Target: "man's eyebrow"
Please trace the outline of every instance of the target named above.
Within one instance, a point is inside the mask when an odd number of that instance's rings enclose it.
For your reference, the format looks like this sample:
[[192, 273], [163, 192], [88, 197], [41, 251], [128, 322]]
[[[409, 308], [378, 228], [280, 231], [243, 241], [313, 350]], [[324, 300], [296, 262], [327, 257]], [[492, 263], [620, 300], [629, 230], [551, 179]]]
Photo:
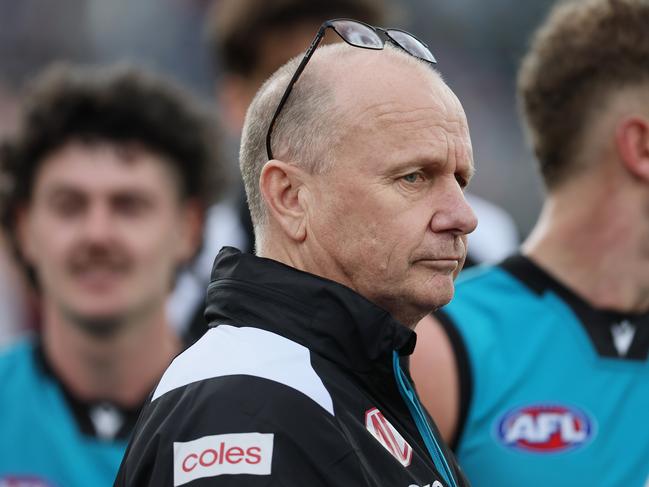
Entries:
[[64, 194], [82, 194], [86, 193], [75, 185], [63, 182], [56, 182], [46, 189], [44, 193], [44, 197], [53, 197], [58, 196]]
[[388, 176], [397, 175], [409, 171], [422, 170], [425, 172], [435, 172], [440, 170], [445, 164], [441, 161], [436, 159], [426, 158], [413, 158], [406, 160], [400, 160], [388, 165], [384, 170], [384, 174]]
[[[449, 163], [449, 161], [439, 158], [421, 157], [412, 159], [408, 162], [400, 165], [400, 169], [411, 167], [420, 167], [425, 170], [427, 169], [435, 171], [436, 170], [443, 170]], [[475, 175], [475, 166], [471, 157], [467, 163], [463, 163], [458, 167], [456, 166], [455, 172], [461, 174], [469, 180]]]

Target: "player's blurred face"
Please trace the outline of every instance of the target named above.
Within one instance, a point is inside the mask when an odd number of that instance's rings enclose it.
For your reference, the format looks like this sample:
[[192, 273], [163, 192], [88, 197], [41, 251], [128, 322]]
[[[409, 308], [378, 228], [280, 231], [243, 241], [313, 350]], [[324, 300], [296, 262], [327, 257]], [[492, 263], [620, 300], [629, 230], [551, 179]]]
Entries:
[[35, 270], [44, 302], [45, 313], [54, 313], [82, 324], [91, 330], [136, 318], [164, 305], [177, 266], [193, 252], [196, 238], [189, 233], [187, 222], [193, 218], [189, 213], [198, 211], [195, 206], [182, 201], [173, 170], [168, 163], [155, 154], [140, 147], [112, 145], [108, 143], [83, 144], [71, 142], [50, 154], [43, 160], [35, 178], [31, 201], [18, 218], [23, 253]]
[[[454, 293], [453, 279], [463, 264], [466, 253], [466, 235], [476, 227], [476, 218], [464, 197], [463, 188], [472, 175], [472, 152], [466, 118], [458, 100], [446, 86], [416, 72], [403, 74], [388, 63], [381, 72], [382, 80], [372, 83], [363, 66], [358, 67], [359, 76], [347, 75], [339, 101], [347, 110], [344, 118], [350, 125], [350, 132], [339, 145], [335, 163], [330, 171], [317, 177], [317, 204], [312, 218], [313, 234], [318, 240], [317, 248], [325, 251], [325, 275], [347, 285], [388, 311], [407, 325], [415, 325], [410, 321], [448, 302]], [[376, 62], [366, 69], [376, 73]]]

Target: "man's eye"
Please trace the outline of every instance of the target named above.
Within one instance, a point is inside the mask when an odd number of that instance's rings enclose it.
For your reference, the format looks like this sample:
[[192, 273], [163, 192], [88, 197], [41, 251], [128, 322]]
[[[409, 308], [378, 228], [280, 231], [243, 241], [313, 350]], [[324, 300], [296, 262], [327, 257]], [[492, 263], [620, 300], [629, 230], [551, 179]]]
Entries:
[[128, 195], [115, 198], [113, 202], [115, 210], [121, 214], [134, 216], [142, 213], [149, 208], [150, 204], [146, 199], [135, 196]]
[[418, 172], [412, 172], [414, 173], [410, 173], [403, 176], [402, 179], [408, 183], [415, 183], [422, 177], [420, 173]]
[[57, 196], [50, 203], [50, 208], [60, 216], [65, 217], [71, 217], [81, 212], [84, 208], [85, 202], [82, 198], [71, 196]]

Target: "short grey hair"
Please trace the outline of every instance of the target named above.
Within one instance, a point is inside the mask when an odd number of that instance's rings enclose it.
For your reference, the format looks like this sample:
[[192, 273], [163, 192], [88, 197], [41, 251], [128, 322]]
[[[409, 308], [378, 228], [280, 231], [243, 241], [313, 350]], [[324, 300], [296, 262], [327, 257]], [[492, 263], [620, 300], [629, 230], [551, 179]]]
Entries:
[[[273, 154], [276, 158], [303, 168], [313, 174], [323, 173], [333, 166], [336, 152], [331, 148], [337, 145], [344, 125], [339, 120], [340, 112], [335, 103], [334, 85], [316, 65], [310, 63], [295, 85], [273, 128], [272, 139]], [[243, 128], [240, 151], [240, 168], [244, 183], [256, 237], [259, 238], [259, 230], [267, 221], [268, 217], [265, 204], [260, 192], [259, 181], [262, 169], [268, 160], [266, 149], [266, 136], [268, 127], [285, 89], [302, 58], [301, 54], [292, 59], [273, 74], [258, 91], [247, 112]], [[337, 44], [320, 47], [315, 55], [319, 57], [329, 50], [340, 51], [341, 56], [354, 50], [343, 44]]]

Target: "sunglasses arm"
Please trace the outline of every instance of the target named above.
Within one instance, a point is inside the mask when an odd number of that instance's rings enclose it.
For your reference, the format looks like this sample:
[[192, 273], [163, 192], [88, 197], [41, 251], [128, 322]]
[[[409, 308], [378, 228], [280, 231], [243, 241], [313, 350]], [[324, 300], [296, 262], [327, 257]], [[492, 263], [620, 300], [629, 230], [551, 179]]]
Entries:
[[288, 84], [271, 120], [267, 133], [266, 142], [267, 155], [268, 160], [272, 160], [273, 156], [271, 146], [272, 131], [276, 121], [283, 107], [291, 92], [294, 85], [297, 81], [304, 69], [310, 59], [324, 36], [325, 30], [329, 27], [328, 23], [324, 23], [320, 28], [303, 57], [291, 79]]

